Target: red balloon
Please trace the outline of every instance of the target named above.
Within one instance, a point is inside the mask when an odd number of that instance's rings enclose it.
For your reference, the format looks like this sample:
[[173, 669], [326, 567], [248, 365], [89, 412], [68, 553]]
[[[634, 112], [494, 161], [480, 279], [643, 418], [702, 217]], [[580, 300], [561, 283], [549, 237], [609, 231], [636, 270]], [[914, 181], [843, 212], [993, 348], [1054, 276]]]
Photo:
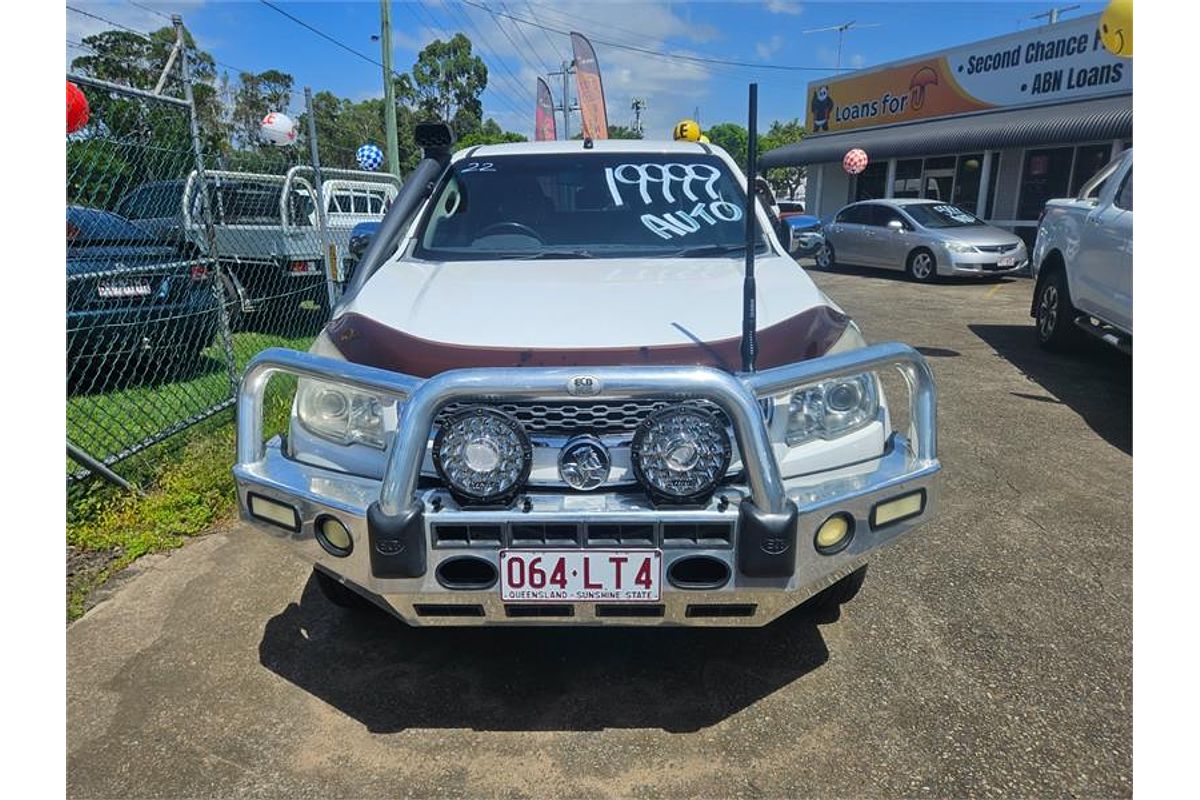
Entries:
[[85, 95], [76, 85], [68, 81], [66, 86], [67, 90], [67, 134], [77, 131], [87, 123], [89, 118], [89, 106]]

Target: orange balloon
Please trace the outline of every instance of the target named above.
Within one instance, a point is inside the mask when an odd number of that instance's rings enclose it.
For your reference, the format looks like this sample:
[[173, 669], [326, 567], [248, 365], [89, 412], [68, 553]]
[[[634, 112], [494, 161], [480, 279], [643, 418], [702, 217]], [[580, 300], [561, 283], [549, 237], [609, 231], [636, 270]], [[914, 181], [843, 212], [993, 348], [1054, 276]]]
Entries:
[[89, 121], [89, 106], [85, 95], [76, 85], [68, 81], [66, 86], [67, 90], [67, 134], [73, 133], [79, 130]]

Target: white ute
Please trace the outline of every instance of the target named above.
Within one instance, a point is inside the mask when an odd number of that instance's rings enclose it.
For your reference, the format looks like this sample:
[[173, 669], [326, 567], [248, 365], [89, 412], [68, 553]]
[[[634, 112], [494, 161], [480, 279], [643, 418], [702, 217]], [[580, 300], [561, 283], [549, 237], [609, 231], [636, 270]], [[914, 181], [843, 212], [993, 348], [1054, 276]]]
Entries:
[[[932, 516], [937, 472], [935, 391], [930, 370], [918, 352], [898, 342], [867, 347], [856, 325], [814, 285], [777, 239], [761, 206], [747, 231], [745, 178], [724, 150], [698, 143], [590, 140], [481, 146], [452, 154], [446, 126], [418, 126], [426, 157], [410, 176], [364, 255], [332, 319], [307, 353], [272, 348], [249, 364], [239, 395], [237, 479], [241, 514], [315, 565], [315, 580], [334, 603], [350, 606], [370, 601], [414, 625], [763, 625], [801, 603], [838, 605], [858, 592], [870, 554]], [[272, 373], [300, 376], [288, 435], [263, 442], [262, 395]], [[909, 390], [905, 432], [894, 431], [878, 372], [898, 368]], [[757, 305], [743, 318], [743, 293], [757, 283]]]
[[1078, 197], [1048, 200], [1041, 217], [1033, 257], [1033, 274], [1036, 279], [1031, 315], [1035, 318], [1038, 344], [1047, 349], [1063, 349], [1074, 341], [1082, 330], [1128, 353], [1132, 350], [1133, 325], [1132, 298], [1133, 226], [1133, 150], [1126, 150], [1081, 187]]

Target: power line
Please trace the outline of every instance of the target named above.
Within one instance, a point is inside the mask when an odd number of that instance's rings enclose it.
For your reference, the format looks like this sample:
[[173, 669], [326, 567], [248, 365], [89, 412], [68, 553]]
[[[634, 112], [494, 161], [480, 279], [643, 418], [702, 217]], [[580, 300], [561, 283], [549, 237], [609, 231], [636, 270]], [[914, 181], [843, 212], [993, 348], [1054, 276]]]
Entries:
[[[806, 71], [829, 72], [828, 67], [754, 63], [725, 59], [719, 59], [675, 53], [669, 53], [593, 37], [588, 37], [594, 42], [651, 56], [673, 60], [683, 60], [701, 63], [734, 66], [759, 70], [764, 69], [784, 71]], [[492, 11], [482, 4], [471, 0], [461, 0], [462, 3], [521, 23], [568, 36], [571, 32], [503, 12]]]
[[[524, 28], [518, 25], [513, 27], [526, 45], [528, 49], [534, 56], [542, 67], [544, 72], [549, 72], [553, 69], [545, 61], [529, 39], [525, 34]], [[508, 7], [506, 2], [501, 2], [501, 6], [507, 13]]]
[[[268, 7], [329, 42], [361, 59], [382, 69], [382, 63], [359, 51], [310, 24], [302, 20], [267, 0], [260, 0], [260, 3]], [[393, 69], [391, 73], [399, 78], [400, 74]]]
[[[562, 54], [562, 53], [554, 43], [545, 29], [541, 29], [542, 35], [550, 45], [556, 56], [561, 60], [567, 60]], [[527, 0], [526, 0], [525, 4], [532, 16], [536, 19], [537, 15], [531, 3]]]
[[[478, 26], [471, 17], [469, 13], [461, 9], [455, 8], [456, 12], [465, 19], [468, 24], [479, 36], [480, 47], [486, 49], [507, 73], [511, 81], [510, 86], [516, 86], [517, 96], [521, 97], [524, 102], [536, 103], [536, 98], [528, 88], [521, 85], [520, 81], [508, 66], [504, 59], [498, 55], [498, 51], [494, 48]], [[484, 6], [474, 6], [482, 9], [486, 12], [490, 11]]]
[[[510, 94], [511, 89], [503, 90], [498, 83], [490, 80], [493, 72], [497, 78], [505, 77], [494, 70], [489, 70], [489, 81], [487, 89], [512, 112], [519, 115], [525, 113], [522, 109], [523, 102], [515, 102]], [[448, 26], [438, 21], [431, 8], [426, 7], [424, 3], [416, 3], [411, 6], [405, 5], [416, 18], [415, 12], [411, 11], [412, 6], [418, 9], [427, 16], [433, 29], [440, 35], [449, 39]], [[447, 9], [446, 16], [451, 23], [450, 27], [459, 27], [458, 23], [450, 19], [450, 14]], [[480, 47], [482, 51], [482, 41]]]
[[129, 4], [141, 9], [157, 15], [165, 19], [170, 20], [171, 16], [161, 11], [131, 0], [126, 0]]

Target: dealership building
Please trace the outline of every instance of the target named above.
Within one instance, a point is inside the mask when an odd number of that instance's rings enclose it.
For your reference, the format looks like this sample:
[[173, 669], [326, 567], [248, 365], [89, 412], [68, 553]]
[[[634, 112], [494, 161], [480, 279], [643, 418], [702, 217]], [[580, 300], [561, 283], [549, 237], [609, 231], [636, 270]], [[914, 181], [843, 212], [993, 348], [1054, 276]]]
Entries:
[[[997, 226], [1012, 230], [1032, 244], [1039, 214], [1047, 199], [1074, 195], [1083, 183], [1119, 152], [1132, 146], [1132, 60], [1111, 55], [1100, 42], [1098, 15], [1090, 15], [815, 82], [806, 89], [806, 139], [761, 155], [760, 168], [803, 165], [807, 168], [806, 202], [809, 212], [826, 218], [850, 201], [881, 198], [922, 197], [950, 202]], [[842, 163], [845, 154], [856, 147], [866, 152], [870, 163], [859, 175], [848, 175]]]

